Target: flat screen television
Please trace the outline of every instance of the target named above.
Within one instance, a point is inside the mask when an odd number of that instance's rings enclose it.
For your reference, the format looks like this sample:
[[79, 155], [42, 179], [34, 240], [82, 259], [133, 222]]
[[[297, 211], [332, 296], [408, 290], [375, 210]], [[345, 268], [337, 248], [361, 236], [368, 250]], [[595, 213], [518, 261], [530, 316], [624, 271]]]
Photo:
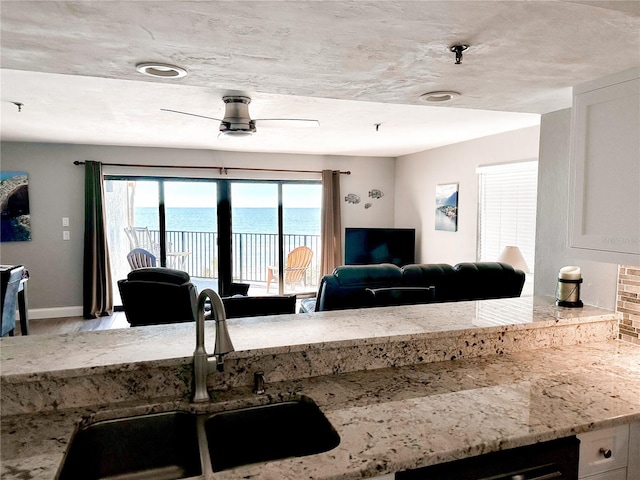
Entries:
[[409, 228], [345, 228], [345, 264], [352, 265], [390, 263], [400, 266], [415, 263], [415, 229]]

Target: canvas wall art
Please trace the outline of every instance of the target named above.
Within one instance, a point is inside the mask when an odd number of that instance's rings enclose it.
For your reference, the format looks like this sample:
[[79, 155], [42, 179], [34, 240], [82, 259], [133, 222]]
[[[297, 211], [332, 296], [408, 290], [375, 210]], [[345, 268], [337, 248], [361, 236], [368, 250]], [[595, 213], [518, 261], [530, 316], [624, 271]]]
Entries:
[[452, 183], [450, 184], [442, 184], [436, 186], [436, 199], [435, 222], [435, 229], [443, 231], [457, 231], [458, 201], [458, 183]]
[[0, 173], [0, 216], [1, 227], [0, 234], [0, 241], [4, 242], [15, 241], [27, 241], [31, 240], [31, 229], [28, 188], [28, 176], [27, 172], [14, 172], [4, 171]]

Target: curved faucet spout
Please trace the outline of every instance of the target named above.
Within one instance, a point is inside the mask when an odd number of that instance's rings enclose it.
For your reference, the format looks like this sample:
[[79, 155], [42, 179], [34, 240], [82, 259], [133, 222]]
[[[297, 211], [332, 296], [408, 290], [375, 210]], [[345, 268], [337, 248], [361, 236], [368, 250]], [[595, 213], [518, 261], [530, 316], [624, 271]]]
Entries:
[[194, 317], [196, 318], [196, 347], [194, 353], [194, 401], [206, 401], [210, 398], [206, 388], [206, 380], [210, 369], [209, 356], [206, 351], [204, 340], [205, 310], [205, 306], [207, 298], [211, 301], [212, 314], [215, 321], [215, 343], [213, 356], [215, 356], [216, 366], [218, 371], [223, 371], [223, 356], [228, 353], [233, 352], [234, 348], [229, 335], [226, 324], [226, 315], [223, 303], [219, 295], [214, 291], [210, 289], [204, 289], [199, 295]]

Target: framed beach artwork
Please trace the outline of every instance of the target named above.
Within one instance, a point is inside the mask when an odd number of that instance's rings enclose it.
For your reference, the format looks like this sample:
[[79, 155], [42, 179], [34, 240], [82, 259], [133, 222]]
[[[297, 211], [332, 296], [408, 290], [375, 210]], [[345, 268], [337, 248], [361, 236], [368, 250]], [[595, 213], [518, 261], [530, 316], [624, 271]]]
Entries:
[[449, 184], [441, 184], [436, 186], [435, 225], [436, 230], [457, 232], [458, 200], [458, 183], [451, 183]]
[[1, 221], [0, 241], [4, 242], [15, 241], [27, 241], [31, 240], [31, 230], [28, 189], [28, 177], [27, 172], [18, 172], [2, 171], [0, 174], [0, 205]]

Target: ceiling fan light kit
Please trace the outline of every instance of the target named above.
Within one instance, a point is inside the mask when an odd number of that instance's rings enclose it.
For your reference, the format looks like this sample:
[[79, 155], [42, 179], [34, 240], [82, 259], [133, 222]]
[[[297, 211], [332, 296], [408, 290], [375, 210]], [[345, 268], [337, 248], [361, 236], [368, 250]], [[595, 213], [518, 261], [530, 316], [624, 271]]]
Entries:
[[252, 134], [256, 132], [255, 121], [250, 118], [248, 106], [251, 101], [250, 97], [242, 96], [224, 96], [223, 100], [225, 104], [225, 115], [219, 127], [220, 132], [226, 135], [232, 135], [239, 136]]
[[267, 126], [272, 123], [278, 124], [284, 121], [288, 122], [288, 125], [296, 127], [315, 127], [319, 126], [319, 121], [311, 119], [275, 118], [267, 119], [251, 119], [249, 112], [248, 106], [251, 102], [251, 98], [247, 96], [225, 96], [222, 98], [225, 105], [225, 113], [222, 119], [170, 109], [163, 108], [160, 110], [186, 115], [218, 121], [220, 122], [219, 131], [226, 136], [247, 136], [256, 132], [256, 122], [259, 122], [261, 126]]
[[174, 65], [159, 63], [148, 62], [144, 63], [136, 64], [136, 70], [145, 75], [157, 78], [170, 78], [170, 79], [183, 77], [187, 75], [187, 71], [183, 68]]

